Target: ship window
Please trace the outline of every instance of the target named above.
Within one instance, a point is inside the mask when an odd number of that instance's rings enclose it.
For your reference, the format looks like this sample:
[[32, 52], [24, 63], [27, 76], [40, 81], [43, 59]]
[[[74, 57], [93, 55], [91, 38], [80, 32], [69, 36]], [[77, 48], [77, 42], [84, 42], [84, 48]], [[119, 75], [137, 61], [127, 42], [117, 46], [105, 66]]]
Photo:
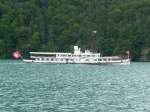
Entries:
[[53, 57], [51, 60], [52, 61], [54, 61]]
[[106, 59], [103, 59], [103, 61], [106, 61]]
[[111, 60], [116, 61], [120, 59], [118, 58], [115, 58]]
[[48, 61], [49, 61], [49, 58], [45, 59]]
[[102, 61], [102, 59], [98, 59], [98, 61]]

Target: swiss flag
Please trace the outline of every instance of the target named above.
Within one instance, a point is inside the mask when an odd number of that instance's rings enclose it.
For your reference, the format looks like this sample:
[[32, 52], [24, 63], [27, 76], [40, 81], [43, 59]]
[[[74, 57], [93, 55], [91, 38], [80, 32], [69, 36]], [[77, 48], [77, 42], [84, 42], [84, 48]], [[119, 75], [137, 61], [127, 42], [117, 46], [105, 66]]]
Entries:
[[13, 58], [17, 59], [21, 57], [21, 55], [19, 51], [16, 51], [12, 53]]

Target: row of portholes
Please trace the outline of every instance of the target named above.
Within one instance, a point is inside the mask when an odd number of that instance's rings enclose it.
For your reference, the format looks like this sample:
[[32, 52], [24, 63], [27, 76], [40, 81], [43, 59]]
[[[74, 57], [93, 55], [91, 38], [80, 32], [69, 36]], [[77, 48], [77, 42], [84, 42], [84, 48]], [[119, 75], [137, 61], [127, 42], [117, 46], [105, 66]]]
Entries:
[[62, 57], [100, 57], [100, 55], [62, 55], [58, 54], [57, 56]]
[[51, 58], [38, 58], [35, 60], [40, 61], [74, 61], [74, 59], [63, 59]]

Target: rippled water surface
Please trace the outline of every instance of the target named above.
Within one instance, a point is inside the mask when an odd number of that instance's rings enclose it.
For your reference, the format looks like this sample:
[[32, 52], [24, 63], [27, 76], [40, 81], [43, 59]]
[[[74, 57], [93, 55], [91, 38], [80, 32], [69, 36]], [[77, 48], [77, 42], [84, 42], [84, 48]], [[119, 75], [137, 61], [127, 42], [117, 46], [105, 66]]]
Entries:
[[28, 63], [24, 63], [21, 61], [1, 60], [0, 63], [0, 112], [150, 112], [150, 63], [133, 63], [128, 66], [110, 66], [88, 65], [62, 65], [56, 64], [56, 65]]

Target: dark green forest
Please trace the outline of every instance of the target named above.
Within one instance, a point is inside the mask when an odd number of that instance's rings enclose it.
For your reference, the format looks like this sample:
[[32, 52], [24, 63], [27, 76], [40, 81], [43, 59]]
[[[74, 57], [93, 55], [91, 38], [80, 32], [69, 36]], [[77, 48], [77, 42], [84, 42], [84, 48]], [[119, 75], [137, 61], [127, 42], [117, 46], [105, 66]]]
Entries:
[[[84, 49], [90, 49], [96, 52], [100, 52], [104, 55], [117, 55], [122, 53], [126, 51], [126, 50], [130, 50], [132, 59], [133, 60], [137, 61], [141, 59], [142, 55], [145, 55], [150, 58], [150, 0], [0, 0], [0, 58], [11, 58], [11, 53], [15, 50], [19, 50], [24, 57], [27, 56], [29, 51], [63, 51], [68, 52], [72, 51], [74, 45], [78, 45]], [[97, 31], [97, 34], [93, 33], [93, 31]]]

